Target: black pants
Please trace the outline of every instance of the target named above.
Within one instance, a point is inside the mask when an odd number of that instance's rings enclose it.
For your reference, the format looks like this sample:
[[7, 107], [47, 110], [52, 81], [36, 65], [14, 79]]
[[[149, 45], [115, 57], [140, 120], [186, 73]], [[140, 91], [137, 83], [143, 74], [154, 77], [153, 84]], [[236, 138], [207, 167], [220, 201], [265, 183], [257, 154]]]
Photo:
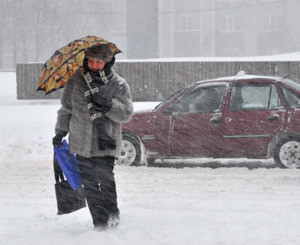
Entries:
[[113, 171], [115, 158], [111, 156], [100, 157], [86, 158], [77, 155], [77, 158], [80, 170], [83, 185], [85, 190], [86, 198], [91, 215], [95, 226], [106, 226], [110, 215], [119, 215], [119, 212], [117, 204], [117, 197], [115, 181], [114, 175]]

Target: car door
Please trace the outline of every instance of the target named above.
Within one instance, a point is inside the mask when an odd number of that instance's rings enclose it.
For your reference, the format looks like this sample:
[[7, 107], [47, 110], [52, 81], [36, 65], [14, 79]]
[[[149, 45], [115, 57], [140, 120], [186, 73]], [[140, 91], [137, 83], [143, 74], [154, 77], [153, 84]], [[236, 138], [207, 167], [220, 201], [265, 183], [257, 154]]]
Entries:
[[[300, 95], [299, 90], [297, 93], [295, 89], [296, 88], [292, 89], [292, 88], [282, 84], [280, 87], [284, 97], [286, 105], [287, 105], [287, 131], [300, 131]], [[299, 84], [294, 84], [291, 80], [290, 82], [292, 86], [299, 86]]]
[[206, 85], [197, 87], [174, 103], [170, 109], [172, 112], [170, 119], [170, 128], [169, 139], [170, 155], [174, 156], [183, 157], [212, 156], [216, 156], [222, 147], [221, 120], [222, 116], [220, 110], [226, 87], [225, 83], [221, 85], [208, 86]]
[[274, 83], [258, 82], [235, 82], [231, 88], [228, 109], [224, 111], [224, 148], [227, 157], [265, 157], [267, 154], [269, 142], [274, 135], [285, 130], [286, 126], [286, 111], [279, 96], [277, 87]]

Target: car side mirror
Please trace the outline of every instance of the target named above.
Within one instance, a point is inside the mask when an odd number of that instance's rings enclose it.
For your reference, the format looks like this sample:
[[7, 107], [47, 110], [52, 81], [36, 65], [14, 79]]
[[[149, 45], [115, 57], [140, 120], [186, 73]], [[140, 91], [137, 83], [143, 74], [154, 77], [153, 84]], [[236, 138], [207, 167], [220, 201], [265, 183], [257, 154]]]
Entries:
[[175, 112], [175, 108], [172, 106], [168, 107], [163, 113], [165, 115], [171, 115]]

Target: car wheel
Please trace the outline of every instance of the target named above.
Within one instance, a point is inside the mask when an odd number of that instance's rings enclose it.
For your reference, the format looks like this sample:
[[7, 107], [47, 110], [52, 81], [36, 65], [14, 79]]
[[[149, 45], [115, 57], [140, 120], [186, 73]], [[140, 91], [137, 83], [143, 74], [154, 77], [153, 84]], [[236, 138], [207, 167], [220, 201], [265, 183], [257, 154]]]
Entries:
[[141, 165], [141, 150], [140, 143], [137, 138], [129, 134], [123, 134], [122, 137], [121, 149], [121, 153], [119, 157], [118, 158], [117, 164], [121, 165], [132, 166], [137, 166]]
[[274, 159], [277, 166], [281, 168], [300, 168], [300, 138], [298, 137], [288, 137], [290, 138], [285, 138], [278, 142], [278, 143], [275, 148], [274, 155]]

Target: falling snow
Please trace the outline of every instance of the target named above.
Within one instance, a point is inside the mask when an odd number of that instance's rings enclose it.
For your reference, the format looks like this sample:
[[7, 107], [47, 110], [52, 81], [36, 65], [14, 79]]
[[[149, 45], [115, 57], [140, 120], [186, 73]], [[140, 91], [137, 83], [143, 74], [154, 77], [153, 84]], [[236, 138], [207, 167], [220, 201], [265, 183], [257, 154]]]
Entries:
[[[185, 167], [181, 168], [167, 167], [134, 167], [116, 166], [115, 171], [121, 219], [120, 225], [116, 228], [100, 232], [94, 230], [88, 208], [63, 216], [57, 215], [52, 162], [53, 153], [51, 144], [59, 101], [55, 100], [49, 101], [16, 101], [15, 72], [1, 72], [0, 111], [1, 115], [0, 130], [2, 141], [0, 151], [0, 189], [1, 193], [0, 208], [0, 226], [1, 244], [22, 244], [26, 245], [57, 244], [223, 244], [295, 244], [299, 244], [300, 236], [300, 174], [299, 170], [285, 170], [276, 168], [271, 160], [252, 162], [244, 159], [234, 160], [219, 160], [219, 168], [213, 168], [215, 161], [211, 159], [178, 160], [171, 163], [202, 164], [202, 167]], [[135, 103], [135, 110], [144, 110], [154, 107], [156, 103]], [[255, 162], [255, 168], [250, 168]]]

